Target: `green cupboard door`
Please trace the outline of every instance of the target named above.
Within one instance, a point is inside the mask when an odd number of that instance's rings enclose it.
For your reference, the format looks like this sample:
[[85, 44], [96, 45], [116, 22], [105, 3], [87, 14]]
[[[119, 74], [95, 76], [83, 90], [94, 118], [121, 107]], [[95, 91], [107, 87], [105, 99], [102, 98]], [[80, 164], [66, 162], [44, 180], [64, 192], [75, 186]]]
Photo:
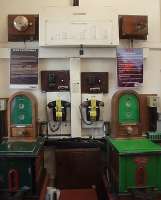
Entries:
[[3, 189], [8, 190], [9, 188], [9, 178], [8, 180], [9, 172], [12, 170], [16, 170], [18, 174], [18, 185], [21, 189], [25, 186], [29, 188], [32, 188], [32, 172], [31, 163], [30, 159], [26, 158], [22, 159], [23, 158], [1, 158], [0, 161], [1, 162], [0, 167], [0, 188]]
[[[135, 160], [137, 160], [133, 157], [125, 156], [121, 158], [120, 159], [120, 172], [119, 170], [120, 177], [119, 188], [119, 192], [124, 193], [128, 192], [128, 190], [133, 188], [134, 189], [138, 187], [145, 187], [149, 188], [153, 187], [158, 189], [159, 190], [161, 189], [160, 174], [161, 169], [160, 162], [160, 157], [159, 159], [158, 156], [152, 156], [146, 157], [147, 161], [144, 166], [139, 167], [142, 168], [143, 168], [144, 172], [144, 174], [140, 174], [140, 176], [142, 177], [138, 177], [139, 174], [137, 172], [139, 168]], [[141, 178], [142, 185], [140, 185], [138, 184], [139, 180], [139, 178]], [[139, 159], [143, 159], [145, 158], [141, 156]]]
[[137, 96], [133, 94], [124, 94], [126, 95], [122, 95], [119, 100], [119, 123], [123, 124], [138, 123], [139, 123], [140, 119], [139, 114], [140, 110], [139, 112], [139, 102]]
[[32, 187], [32, 170], [31, 159], [29, 158], [10, 158], [8, 161], [9, 166], [9, 170], [15, 169], [18, 173], [19, 179], [19, 186], [22, 190], [23, 187], [27, 187], [31, 189]]
[[14, 125], [28, 125], [32, 124], [32, 103], [30, 99], [27, 96], [23, 95], [19, 95], [21, 96], [16, 96], [12, 102], [11, 105], [11, 124]]

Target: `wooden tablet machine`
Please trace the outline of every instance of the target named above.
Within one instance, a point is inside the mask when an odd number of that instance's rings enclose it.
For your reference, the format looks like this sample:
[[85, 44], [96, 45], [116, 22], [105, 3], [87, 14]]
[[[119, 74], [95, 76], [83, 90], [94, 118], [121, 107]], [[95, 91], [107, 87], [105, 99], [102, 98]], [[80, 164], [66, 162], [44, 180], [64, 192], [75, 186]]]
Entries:
[[111, 137], [116, 138], [136, 137], [141, 137], [142, 135], [141, 123], [140, 110], [140, 100], [139, 96], [135, 91], [131, 90], [122, 90], [124, 91], [119, 91], [114, 94], [112, 100], [112, 118], [111, 125], [112, 130]]
[[17, 139], [32, 140], [36, 139], [37, 133], [37, 103], [35, 98], [32, 94], [25, 92], [17, 92], [10, 97], [8, 103], [8, 133], [9, 139]]

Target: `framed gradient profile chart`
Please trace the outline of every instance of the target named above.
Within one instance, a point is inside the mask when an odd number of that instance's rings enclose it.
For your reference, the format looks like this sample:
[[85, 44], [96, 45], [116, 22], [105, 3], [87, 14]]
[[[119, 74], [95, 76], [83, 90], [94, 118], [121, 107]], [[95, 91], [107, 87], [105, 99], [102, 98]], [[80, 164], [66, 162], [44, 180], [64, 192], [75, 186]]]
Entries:
[[10, 66], [10, 88], [23, 89], [33, 89], [38, 87], [38, 49], [11, 49]]

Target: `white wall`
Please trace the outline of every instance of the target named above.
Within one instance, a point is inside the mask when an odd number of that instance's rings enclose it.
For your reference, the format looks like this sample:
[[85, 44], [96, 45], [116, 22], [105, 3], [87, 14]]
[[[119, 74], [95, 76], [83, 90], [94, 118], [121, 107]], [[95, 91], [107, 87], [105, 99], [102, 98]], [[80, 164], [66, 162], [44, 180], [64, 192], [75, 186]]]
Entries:
[[[161, 75], [160, 71], [161, 67], [161, 48], [154, 48], [161, 42], [160, 19], [160, 0], [149, 1], [145, 0], [89, 0], [80, 0], [81, 6], [85, 6], [91, 9], [95, 9], [91, 7], [95, 5], [103, 4], [107, 6], [112, 6], [117, 14], [124, 14], [149, 15], [149, 34], [147, 42], [134, 42], [134, 47], [154, 47], [149, 49], [149, 53], [148, 57], [145, 61], [144, 66], [144, 83], [142, 87], [136, 91], [143, 93], [157, 93], [160, 97], [161, 91]], [[62, 6], [67, 6], [71, 5], [71, 0], [27, 0], [29, 1], [21, 0], [1, 0], [0, 11], [0, 47], [11, 47], [11, 44], [7, 44], [7, 14], [31, 14], [38, 13], [43, 7], [48, 6], [53, 6], [57, 5]], [[115, 59], [110, 58], [106, 59], [81, 59], [81, 71], [109, 71], [109, 92], [105, 99], [106, 100], [105, 109], [106, 110], [105, 115], [107, 120], [111, 119], [110, 118], [110, 105], [111, 97], [117, 89], [116, 74], [116, 63]], [[9, 89], [9, 59], [0, 59], [0, 97], [8, 97], [12, 93], [16, 91]], [[69, 58], [65, 59], [41, 59], [39, 65], [39, 70], [46, 69], [69, 69]], [[46, 95], [41, 93], [39, 88], [38, 90], [32, 91], [36, 96], [38, 100], [39, 104], [39, 120], [45, 120], [45, 113]], [[128, 47], [128, 43], [121, 41], [121, 46]], [[96, 10], [96, 12], [101, 12], [100, 5]], [[23, 46], [23, 44], [15, 44], [14, 46]]]

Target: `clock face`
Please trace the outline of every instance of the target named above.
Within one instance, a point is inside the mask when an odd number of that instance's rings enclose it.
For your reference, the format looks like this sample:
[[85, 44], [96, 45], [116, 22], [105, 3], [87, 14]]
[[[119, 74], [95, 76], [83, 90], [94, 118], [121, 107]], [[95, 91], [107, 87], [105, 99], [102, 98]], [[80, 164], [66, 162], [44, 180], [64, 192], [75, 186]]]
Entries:
[[29, 26], [29, 19], [28, 21], [27, 17], [23, 16], [19, 16], [15, 17], [15, 18], [13, 22], [13, 25], [16, 30], [21, 32], [22, 31], [26, 31]]

